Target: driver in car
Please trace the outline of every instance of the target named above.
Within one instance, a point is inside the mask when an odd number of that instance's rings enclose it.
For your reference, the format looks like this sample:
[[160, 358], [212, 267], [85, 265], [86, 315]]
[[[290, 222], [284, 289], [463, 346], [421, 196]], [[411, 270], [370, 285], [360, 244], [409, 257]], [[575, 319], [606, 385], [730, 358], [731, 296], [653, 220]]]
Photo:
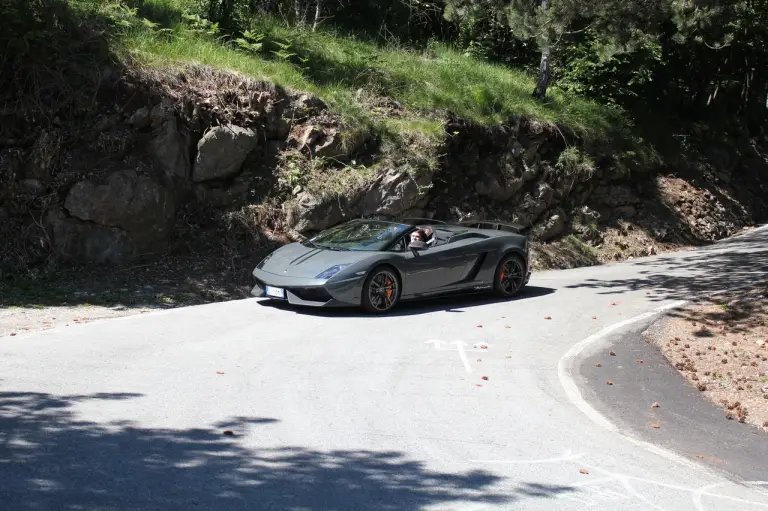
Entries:
[[411, 242], [417, 241], [424, 242], [430, 244], [434, 241], [434, 232], [432, 228], [428, 226], [424, 226], [419, 228], [415, 231], [411, 233], [410, 238]]

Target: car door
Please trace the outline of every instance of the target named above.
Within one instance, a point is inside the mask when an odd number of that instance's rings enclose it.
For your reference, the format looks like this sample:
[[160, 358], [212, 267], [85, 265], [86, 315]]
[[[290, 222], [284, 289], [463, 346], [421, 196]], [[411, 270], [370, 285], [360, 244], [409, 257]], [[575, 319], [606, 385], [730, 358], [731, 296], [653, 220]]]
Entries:
[[470, 256], [464, 246], [453, 246], [449, 243], [414, 252], [410, 250], [406, 251], [402, 264], [404, 275], [403, 296], [418, 296], [451, 291], [456, 288], [457, 282], [461, 279], [468, 260]]

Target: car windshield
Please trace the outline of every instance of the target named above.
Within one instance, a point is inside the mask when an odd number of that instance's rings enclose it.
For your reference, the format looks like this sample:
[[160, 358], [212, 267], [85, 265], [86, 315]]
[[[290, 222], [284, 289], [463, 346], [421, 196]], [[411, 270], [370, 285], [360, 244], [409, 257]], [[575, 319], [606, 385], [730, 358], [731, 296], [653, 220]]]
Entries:
[[342, 250], [371, 251], [382, 251], [411, 227], [409, 225], [383, 221], [371, 220], [353, 220], [322, 232], [307, 242], [307, 244], [331, 249]]

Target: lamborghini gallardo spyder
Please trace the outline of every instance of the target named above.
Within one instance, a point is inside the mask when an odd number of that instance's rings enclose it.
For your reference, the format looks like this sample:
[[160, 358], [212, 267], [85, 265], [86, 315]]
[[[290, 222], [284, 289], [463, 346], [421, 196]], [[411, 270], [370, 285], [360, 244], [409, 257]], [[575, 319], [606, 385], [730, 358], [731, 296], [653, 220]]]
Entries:
[[[486, 291], [492, 291], [502, 297], [515, 297], [528, 283], [531, 275], [528, 237], [515, 225], [487, 221], [465, 224], [450, 224], [432, 220], [410, 219], [391, 221], [372, 219], [355, 219], [328, 229], [307, 240], [286, 245], [267, 255], [253, 270], [255, 283], [250, 295], [297, 305], [323, 307], [346, 306], [361, 307], [371, 313], [381, 314], [391, 311], [399, 302], [446, 294]], [[419, 239], [414, 233], [425, 234], [427, 239]]]

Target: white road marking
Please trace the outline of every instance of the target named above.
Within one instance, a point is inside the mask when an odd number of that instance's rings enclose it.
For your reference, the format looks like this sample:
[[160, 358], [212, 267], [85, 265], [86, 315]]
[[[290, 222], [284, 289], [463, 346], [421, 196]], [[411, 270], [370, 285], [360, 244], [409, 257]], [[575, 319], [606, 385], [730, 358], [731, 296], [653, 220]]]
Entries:
[[438, 339], [435, 339], [431, 340], [425, 341], [425, 344], [433, 344], [435, 348], [439, 350], [442, 343], [442, 341]]
[[461, 359], [467, 373], [471, 373], [472, 369], [470, 365], [464, 349], [464, 347], [466, 344], [460, 341], [454, 341], [452, 344], [456, 345], [458, 349], [459, 355]]
[[571, 366], [573, 362], [582, 351], [590, 345], [600, 340], [610, 333], [623, 327], [651, 317], [665, 310], [683, 305], [686, 301], [679, 301], [658, 308], [654, 311], [644, 313], [607, 327], [592, 335], [573, 346], [560, 360], [558, 364], [558, 377], [570, 401], [586, 415], [595, 422], [609, 431], [617, 431], [616, 426], [609, 421], [601, 414], [584, 400], [579, 389], [571, 375]]
[[[680, 300], [662, 306], [650, 311], [609, 326], [592, 335], [573, 346], [558, 362], [558, 377], [565, 392], [570, 402], [595, 423], [607, 430], [618, 434], [631, 443], [669, 460], [708, 474], [714, 474], [714, 471], [692, 461], [682, 457], [673, 452], [644, 441], [634, 438], [620, 432], [617, 427], [599, 412], [585, 401], [572, 376], [573, 363], [581, 352], [590, 345], [600, 340], [610, 333], [621, 328], [654, 316], [668, 310], [681, 307], [687, 304], [690, 300]], [[756, 282], [733, 287], [700, 295], [704, 298], [755, 286]], [[768, 228], [767, 224], [759, 229]]]
[[697, 511], [706, 511], [702, 503], [702, 497], [707, 490], [714, 488], [723, 484], [724, 483], [715, 483], [703, 486], [695, 490], [692, 496], [693, 502], [695, 507]]
[[496, 464], [535, 464], [552, 463], [576, 460], [585, 454], [583, 453], [573, 455], [571, 449], [564, 451], [564, 454], [559, 457], [546, 459], [536, 460], [467, 460], [471, 463]]

